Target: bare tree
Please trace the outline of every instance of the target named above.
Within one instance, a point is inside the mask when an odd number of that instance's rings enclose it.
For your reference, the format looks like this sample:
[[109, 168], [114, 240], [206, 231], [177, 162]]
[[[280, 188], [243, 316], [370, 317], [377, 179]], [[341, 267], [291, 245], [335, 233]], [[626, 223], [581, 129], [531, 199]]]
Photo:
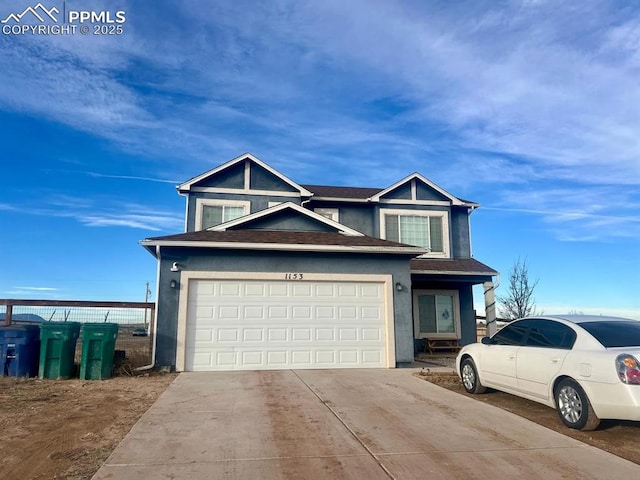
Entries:
[[501, 305], [499, 309], [500, 317], [509, 321], [524, 317], [541, 313], [537, 311], [533, 295], [539, 279], [530, 282], [527, 261], [519, 258], [513, 266], [509, 274], [509, 283], [506, 295], [498, 295], [497, 300]]

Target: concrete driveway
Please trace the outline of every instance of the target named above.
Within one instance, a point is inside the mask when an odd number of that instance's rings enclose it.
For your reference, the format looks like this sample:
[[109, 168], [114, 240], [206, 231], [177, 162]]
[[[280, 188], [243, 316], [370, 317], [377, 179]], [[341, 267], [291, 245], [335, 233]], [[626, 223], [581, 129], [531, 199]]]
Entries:
[[220, 478], [272, 479], [347, 478], [360, 479], [470, 479], [474, 478], [579, 479], [640, 478], [640, 466], [614, 456], [499, 409], [449, 391], [412, 376], [413, 369], [379, 370], [360, 369], [200, 373], [181, 374], [136, 425], [97, 473], [93, 479], [215, 479]]

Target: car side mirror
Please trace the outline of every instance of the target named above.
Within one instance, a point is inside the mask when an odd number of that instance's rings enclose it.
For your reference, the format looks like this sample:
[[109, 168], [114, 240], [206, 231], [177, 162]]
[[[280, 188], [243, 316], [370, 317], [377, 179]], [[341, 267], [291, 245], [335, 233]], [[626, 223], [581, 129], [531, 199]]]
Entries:
[[490, 337], [486, 336], [481, 339], [481, 343], [485, 345], [489, 345], [490, 343]]

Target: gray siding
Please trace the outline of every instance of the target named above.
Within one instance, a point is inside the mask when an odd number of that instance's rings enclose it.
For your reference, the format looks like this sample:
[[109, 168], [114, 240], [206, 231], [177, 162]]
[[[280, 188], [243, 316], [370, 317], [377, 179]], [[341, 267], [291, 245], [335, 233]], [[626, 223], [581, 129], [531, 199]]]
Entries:
[[207, 271], [270, 272], [293, 272], [361, 274], [392, 274], [394, 283], [399, 282], [406, 287], [401, 291], [394, 290], [394, 316], [396, 361], [398, 365], [409, 364], [413, 361], [413, 327], [411, 299], [411, 278], [409, 268], [409, 258], [403, 255], [343, 254], [297, 252], [268, 252], [197, 249], [163, 248], [158, 291], [157, 330], [157, 347], [156, 366], [175, 366], [179, 296], [183, 287], [171, 289], [170, 280], [179, 280], [181, 274], [169, 271], [172, 263], [177, 261], [184, 270]]
[[354, 204], [346, 205], [342, 203], [332, 202], [316, 202], [312, 202], [304, 205], [311, 210], [318, 208], [337, 208], [339, 211], [339, 223], [349, 227], [366, 235], [379, 238], [378, 231], [374, 229], [373, 219], [375, 212], [371, 205], [365, 204]]
[[469, 258], [471, 255], [471, 247], [469, 225], [469, 218], [468, 209], [466, 208], [453, 207], [451, 211], [451, 231], [452, 243], [451, 254], [453, 258]]

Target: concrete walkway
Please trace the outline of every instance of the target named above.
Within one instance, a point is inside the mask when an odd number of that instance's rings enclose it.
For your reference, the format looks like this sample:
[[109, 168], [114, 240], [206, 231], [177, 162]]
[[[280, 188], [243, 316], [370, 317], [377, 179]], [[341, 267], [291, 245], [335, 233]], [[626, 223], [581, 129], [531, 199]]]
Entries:
[[94, 480], [115, 479], [278, 479], [338, 478], [349, 479], [488, 479], [593, 479], [640, 478], [640, 466], [545, 428], [502, 410], [449, 391], [412, 376], [413, 369], [363, 370], [314, 370], [195, 373], [181, 374], [134, 427], [95, 476]]

